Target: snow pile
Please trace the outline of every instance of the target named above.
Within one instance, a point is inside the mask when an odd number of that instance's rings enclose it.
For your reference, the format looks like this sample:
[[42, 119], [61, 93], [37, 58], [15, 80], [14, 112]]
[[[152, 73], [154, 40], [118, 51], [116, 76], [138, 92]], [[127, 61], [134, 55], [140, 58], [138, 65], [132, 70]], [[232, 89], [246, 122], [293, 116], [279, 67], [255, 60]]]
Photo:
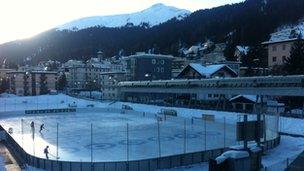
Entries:
[[0, 97], [2, 98], [15, 97], [19, 97], [13, 94], [3, 93], [1, 95], [0, 93]]
[[176, 18], [180, 20], [189, 15], [191, 11], [176, 8], [171, 6], [167, 6], [163, 4], [156, 4], [151, 7], [142, 11], [134, 13], [128, 14], [115, 15], [107, 16], [97, 16], [84, 18], [72, 21], [58, 27], [58, 30], [74, 30], [76, 27], [78, 30], [96, 26], [109, 27], [121, 27], [131, 23], [131, 25], [138, 26], [142, 25], [144, 23], [148, 23], [151, 27], [167, 21], [173, 18]]
[[249, 157], [249, 153], [246, 151], [238, 151], [230, 150], [223, 153], [223, 154], [219, 156], [215, 159], [217, 162], [217, 164], [219, 164], [223, 162], [227, 159], [230, 158], [235, 159], [239, 159]]

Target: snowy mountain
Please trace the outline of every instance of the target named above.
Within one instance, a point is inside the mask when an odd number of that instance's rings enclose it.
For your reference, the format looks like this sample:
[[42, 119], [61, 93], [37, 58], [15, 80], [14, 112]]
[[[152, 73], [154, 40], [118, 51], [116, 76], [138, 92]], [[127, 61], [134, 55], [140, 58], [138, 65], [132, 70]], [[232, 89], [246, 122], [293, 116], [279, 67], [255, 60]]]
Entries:
[[173, 18], [180, 20], [189, 15], [191, 12], [187, 10], [183, 9], [179, 9], [175, 7], [169, 6], [160, 3], [154, 5], [149, 8], [139, 12], [128, 14], [115, 15], [107, 16], [96, 16], [83, 18], [69, 22], [58, 27], [58, 30], [79, 30], [95, 26], [112, 27], [119, 27], [129, 25], [139, 26], [145, 23], [149, 24], [150, 27], [163, 23]]

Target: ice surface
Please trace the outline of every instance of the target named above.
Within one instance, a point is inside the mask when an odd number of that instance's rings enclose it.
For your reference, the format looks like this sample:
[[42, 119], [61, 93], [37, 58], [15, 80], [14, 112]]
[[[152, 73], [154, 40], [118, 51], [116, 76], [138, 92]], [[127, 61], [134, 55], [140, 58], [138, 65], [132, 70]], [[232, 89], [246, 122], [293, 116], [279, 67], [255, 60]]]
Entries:
[[[41, 157], [45, 157], [43, 151], [46, 145], [50, 145], [51, 158], [57, 155], [56, 146], [57, 142], [56, 137], [56, 125], [59, 124], [58, 139], [58, 154], [60, 160], [83, 161], [90, 161], [91, 151], [91, 122], [93, 126], [93, 161], [119, 161], [127, 159], [127, 142], [126, 125], [129, 124], [129, 159], [131, 160], [178, 154], [186, 152], [192, 152], [225, 147], [226, 146], [236, 145], [235, 123], [242, 118], [240, 113], [224, 112], [181, 108], [119, 102], [105, 102], [84, 100], [75, 98], [61, 94], [57, 95], [49, 95], [29, 97], [18, 97], [0, 98], [0, 103], [1, 123], [6, 129], [13, 128], [13, 132], [12, 136], [17, 140], [19, 144], [25, 148], [28, 153]], [[85, 112], [56, 114], [34, 115], [25, 115], [23, 110], [65, 108], [75, 102], [78, 108], [85, 108]], [[176, 109], [178, 117], [170, 117], [166, 120], [160, 121], [160, 149], [158, 142], [158, 125], [154, 115], [164, 109]], [[101, 112], [97, 109], [104, 108], [122, 109], [122, 105], [129, 105], [137, 112], [125, 114], [114, 112]], [[200, 119], [194, 119], [192, 124], [191, 117], [201, 117], [203, 114], [210, 114], [215, 116], [215, 122], [207, 121], [205, 130], [204, 121]], [[34, 140], [33, 140], [29, 123], [34, 120], [36, 126]], [[43, 122], [47, 130], [42, 131], [42, 134], [39, 133], [39, 127]], [[275, 132], [267, 131], [267, 135], [272, 137]], [[256, 116], [249, 116], [249, 120], [255, 120]], [[90, 103], [95, 106], [92, 108], [86, 108]], [[15, 115], [10, 111], [18, 111]], [[184, 123], [186, 120], [186, 129], [184, 129]], [[23, 137], [21, 126], [23, 125]], [[144, 117], [142, 112], [147, 113]], [[25, 120], [22, 125], [21, 119]]]

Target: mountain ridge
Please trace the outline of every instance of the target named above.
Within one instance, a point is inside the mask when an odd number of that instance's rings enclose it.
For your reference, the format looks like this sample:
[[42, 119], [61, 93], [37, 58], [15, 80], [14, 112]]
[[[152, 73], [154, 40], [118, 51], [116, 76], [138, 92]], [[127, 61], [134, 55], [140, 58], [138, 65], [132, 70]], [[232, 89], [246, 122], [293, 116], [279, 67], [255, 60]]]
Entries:
[[104, 16], [94, 16], [77, 19], [59, 26], [57, 26], [57, 30], [73, 30], [75, 31], [96, 26], [105, 27], [122, 27], [127, 25], [134, 26], [140, 26], [145, 24], [151, 27], [165, 22], [173, 18], [180, 20], [189, 15], [191, 12], [187, 10], [165, 5], [161, 3], [153, 5], [150, 7], [141, 11], [127, 14], [108, 15]]

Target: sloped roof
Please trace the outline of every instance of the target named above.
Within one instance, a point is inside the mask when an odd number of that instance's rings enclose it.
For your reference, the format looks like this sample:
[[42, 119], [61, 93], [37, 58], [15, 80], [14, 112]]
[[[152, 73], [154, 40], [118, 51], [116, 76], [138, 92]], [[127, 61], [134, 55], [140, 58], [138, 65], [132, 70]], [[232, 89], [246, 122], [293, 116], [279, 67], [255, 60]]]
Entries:
[[292, 28], [288, 28], [275, 32], [271, 34], [270, 35], [270, 39], [268, 41], [261, 43], [264, 44], [270, 44], [274, 43], [285, 42], [297, 40], [299, 35], [302, 36], [299, 38], [303, 39], [303, 28], [299, 26], [299, 27]]
[[[253, 102], [254, 104], [256, 102], [257, 96], [258, 95], [239, 95], [235, 96], [228, 100], [231, 101], [232, 101], [242, 97], [248, 100]], [[260, 99], [258, 99], [258, 102], [260, 102]]]
[[209, 77], [215, 73], [216, 72], [225, 67], [226, 67], [230, 70], [236, 75], [237, 75], [234, 70], [231, 69], [231, 68], [224, 64], [219, 64], [203, 66], [203, 65], [196, 63], [190, 63], [189, 66], [191, 67], [199, 73], [204, 76]]

